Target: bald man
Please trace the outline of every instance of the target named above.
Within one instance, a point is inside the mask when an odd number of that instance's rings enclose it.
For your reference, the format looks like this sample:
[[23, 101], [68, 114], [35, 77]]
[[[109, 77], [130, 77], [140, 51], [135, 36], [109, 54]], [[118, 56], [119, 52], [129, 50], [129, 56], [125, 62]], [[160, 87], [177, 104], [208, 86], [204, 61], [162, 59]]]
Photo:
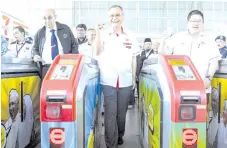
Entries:
[[75, 38], [71, 30], [67, 25], [57, 22], [56, 18], [56, 14], [54, 9], [48, 9], [44, 11], [43, 19], [44, 21], [44, 26], [40, 29], [39, 29], [34, 38], [33, 53], [34, 61], [37, 62], [42, 62], [41, 70], [41, 74], [42, 78], [43, 79], [51, 64], [52, 64], [55, 57], [60, 54], [78, 54], [78, 46], [76, 42]]
[[17, 91], [18, 90], [12, 89], [9, 94], [9, 110], [10, 118], [6, 123], [5, 125], [7, 134], [6, 137], [7, 138], [6, 147], [4, 148], [15, 148], [19, 147], [19, 128], [21, 121], [21, 114], [19, 112], [19, 95]]

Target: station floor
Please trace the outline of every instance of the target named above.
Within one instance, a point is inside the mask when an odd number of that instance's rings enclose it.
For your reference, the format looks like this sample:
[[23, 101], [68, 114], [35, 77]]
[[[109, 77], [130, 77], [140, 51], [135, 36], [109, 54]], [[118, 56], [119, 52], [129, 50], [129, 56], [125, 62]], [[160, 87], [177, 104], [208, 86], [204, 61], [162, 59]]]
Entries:
[[[118, 147], [119, 148], [141, 148], [141, 145], [139, 140], [139, 136], [138, 121], [138, 113], [136, 104], [135, 107], [131, 109], [128, 109], [126, 120], [126, 130], [124, 138], [123, 136], [124, 144]], [[106, 148], [104, 138], [104, 129], [103, 127], [102, 138], [102, 144], [101, 148]]]
[[[138, 121], [138, 109], [136, 104], [135, 107], [130, 109], [128, 109], [126, 120], [126, 130], [124, 138], [123, 136], [124, 144], [118, 147], [119, 148], [141, 148], [141, 145], [139, 140], [139, 136]], [[102, 132], [102, 136], [101, 147], [99, 148], [106, 148], [104, 138], [104, 128], [103, 126]], [[36, 148], [41, 148], [40, 144], [35, 147]]]

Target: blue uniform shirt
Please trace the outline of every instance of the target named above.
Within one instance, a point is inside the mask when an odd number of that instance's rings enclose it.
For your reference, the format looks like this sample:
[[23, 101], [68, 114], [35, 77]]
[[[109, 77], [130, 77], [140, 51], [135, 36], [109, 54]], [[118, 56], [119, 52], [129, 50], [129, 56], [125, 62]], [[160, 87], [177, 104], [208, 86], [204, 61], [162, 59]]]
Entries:
[[223, 48], [219, 49], [220, 53], [222, 56], [222, 58], [227, 58], [227, 47], [225, 45]]

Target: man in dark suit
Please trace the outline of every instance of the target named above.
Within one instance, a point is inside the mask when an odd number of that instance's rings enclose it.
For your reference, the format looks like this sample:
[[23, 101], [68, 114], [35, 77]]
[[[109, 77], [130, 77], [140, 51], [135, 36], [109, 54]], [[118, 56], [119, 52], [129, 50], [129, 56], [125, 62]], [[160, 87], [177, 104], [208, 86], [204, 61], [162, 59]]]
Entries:
[[40, 29], [39, 29], [34, 38], [34, 44], [32, 49], [33, 51], [33, 58], [35, 62], [42, 62], [42, 66], [40, 66], [41, 70], [41, 75], [42, 79], [43, 79], [47, 72], [55, 57], [60, 54], [78, 54], [78, 46], [76, 42], [75, 38], [71, 30], [67, 25], [63, 24], [60, 23], [56, 21], [56, 15], [55, 10], [51, 9], [48, 9], [44, 11], [44, 16], [43, 18], [45, 22], [45, 26], [44, 26]]

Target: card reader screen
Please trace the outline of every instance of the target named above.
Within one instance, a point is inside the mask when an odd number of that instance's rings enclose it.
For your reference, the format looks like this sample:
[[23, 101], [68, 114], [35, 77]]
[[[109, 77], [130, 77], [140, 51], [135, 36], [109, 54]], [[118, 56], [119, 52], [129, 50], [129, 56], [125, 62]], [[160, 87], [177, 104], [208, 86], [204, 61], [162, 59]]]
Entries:
[[56, 66], [51, 76], [50, 80], [69, 80], [72, 74], [73, 70], [73, 69], [75, 65], [59, 64], [57, 65]]
[[191, 69], [188, 65], [173, 65], [172, 67], [174, 72], [177, 79], [178, 80], [196, 80], [196, 78], [193, 73]]

